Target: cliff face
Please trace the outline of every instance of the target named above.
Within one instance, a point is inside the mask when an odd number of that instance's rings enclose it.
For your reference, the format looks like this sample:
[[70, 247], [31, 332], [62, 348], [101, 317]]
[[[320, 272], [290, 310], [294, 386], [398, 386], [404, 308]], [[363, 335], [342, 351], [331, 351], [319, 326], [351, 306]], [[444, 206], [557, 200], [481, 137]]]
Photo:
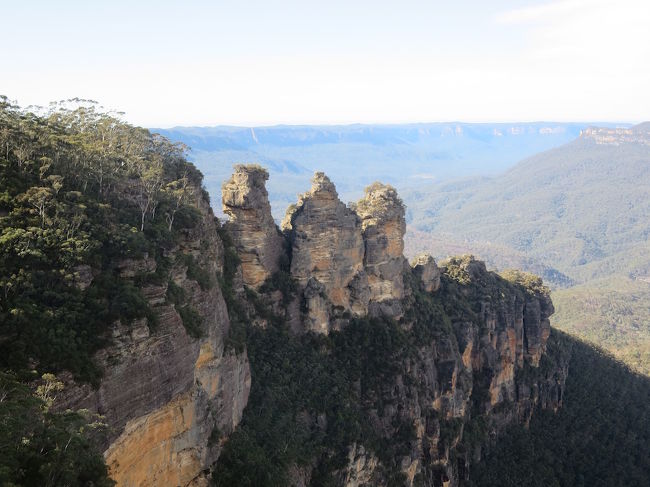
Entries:
[[[165, 261], [172, 263], [168, 273], [157, 268], [164, 264], [148, 258], [116, 262], [116, 272], [140, 286], [158, 319], [157, 326], [150, 328], [144, 319], [130, 324], [116, 322], [112, 326], [112, 344], [98, 353], [96, 360], [104, 372], [99, 388], [67, 384], [65, 397], [59, 398], [58, 408], [85, 408], [103, 415], [109, 427], [105, 456], [112, 478], [120, 485], [206, 485], [207, 480], [204, 474], [217, 459], [223, 442], [239, 422], [248, 398], [251, 382], [247, 354], [226, 349], [225, 341], [230, 325], [225, 302], [216, 280], [224, 265], [224, 249], [217, 232], [218, 225], [207, 203], [199, 198], [194, 202], [201, 215], [199, 224], [186, 232], [174, 248], [166, 252]], [[168, 278], [159, 283], [141, 285], [143, 276], [152, 276], [158, 269]], [[187, 316], [193, 316], [200, 329], [188, 334]], [[184, 297], [180, 300], [169, 300], [171, 288]], [[195, 276], [198, 268], [206, 279]]]
[[[546, 342], [550, 333], [549, 317], [554, 310], [546, 289], [536, 277], [514, 272], [501, 276], [487, 271], [484, 264], [469, 256], [449, 260], [439, 267], [431, 256], [419, 256], [410, 267], [403, 256], [404, 206], [393, 188], [376, 183], [367, 188], [364, 198], [349, 207], [340, 202], [334, 185], [323, 173], [315, 174], [312, 188], [288, 209], [282, 226], [287, 242], [285, 278], [295, 281], [295, 293], [286, 297], [284, 309], [270, 292], [259, 291], [258, 304], [264, 302], [291, 322], [293, 333], [314, 332], [331, 335], [334, 341], [324, 345], [329, 361], [343, 353], [346, 365], [354, 357], [365, 357], [369, 351], [391, 354], [374, 367], [391, 369], [375, 381], [371, 365], [364, 365], [365, 376], [352, 373], [342, 384], [352, 384], [358, 419], [350, 421], [350, 428], [362, 423], [372, 431], [347, 442], [345, 460], [337, 467], [322, 467], [323, 458], [315, 457], [306, 465], [296, 463], [289, 468], [288, 484], [308, 485], [314, 475], [321, 475], [324, 468], [336, 485], [387, 485], [399, 477], [403, 485], [460, 486], [467, 480], [468, 464], [480, 458], [482, 448], [508, 424], [527, 423], [536, 408], [560, 408], [567, 369], [565, 362], [544, 362]], [[328, 438], [332, 422], [341, 421], [317, 405], [296, 411], [293, 420]], [[376, 442], [388, 441], [398, 453], [387, 459], [376, 447]], [[252, 409], [264, 411], [274, 407], [262, 397], [254, 397]], [[265, 354], [263, 367], [268, 370], [274, 357], [282, 361], [281, 352], [275, 349], [272, 358]], [[379, 346], [372, 334], [397, 333]], [[313, 363], [307, 372], [313, 384], [318, 384], [318, 372]], [[272, 390], [275, 378], [270, 374], [259, 378]], [[262, 331], [256, 353], [264, 350], [267, 331]], [[305, 390], [299, 404], [308, 403], [312, 390]], [[368, 331], [358, 350], [352, 342]], [[276, 226], [269, 222], [263, 233], [272, 234]], [[340, 339], [349, 350], [336, 349]], [[237, 252], [245, 250], [236, 238]], [[259, 447], [270, 450], [274, 447], [263, 444]], [[348, 339], [348, 326], [354, 329]]]
[[632, 143], [636, 143], [646, 145], [650, 145], [650, 125], [646, 122], [630, 128], [616, 128], [590, 127], [580, 132], [580, 138], [594, 141], [596, 144], [607, 145], [617, 145]]
[[[335, 187], [323, 173], [316, 173], [312, 187], [288, 211], [280, 233], [271, 217], [265, 184], [268, 174], [258, 166], [236, 166], [234, 177], [223, 186], [223, 205], [231, 219], [221, 231], [205, 200], [199, 198], [193, 203], [201, 218], [161, 259], [143, 258], [115, 262], [115, 273], [139, 286], [159, 320], [154, 328], [144, 321], [111, 324], [113, 342], [95, 356], [105, 373], [97, 389], [70, 383], [56, 407], [86, 408], [103, 415], [110, 428], [104, 454], [112, 476], [121, 485], [206, 485], [211, 470], [218, 485], [249, 478], [251, 486], [265, 482], [247, 474], [281, 464], [287, 484], [299, 486], [326, 481], [345, 486], [378, 485], [458, 486], [466, 482], [470, 463], [479, 459], [483, 448], [509, 423], [527, 423], [537, 407], [557, 409], [562, 402], [566, 363], [548, 361], [545, 352], [553, 306], [540, 280], [518, 272], [502, 276], [487, 271], [484, 264], [469, 256], [452, 259], [439, 266], [432, 257], [423, 254], [409, 266], [403, 255], [404, 206], [393, 188], [375, 182], [361, 200], [349, 207], [340, 202]], [[248, 332], [243, 351], [227, 345], [232, 321]], [[79, 269], [80, 288], [92, 281], [92, 269]], [[251, 415], [243, 430], [236, 428], [246, 413]], [[286, 434], [284, 447], [268, 443]], [[249, 353], [257, 386], [252, 392]], [[261, 461], [260, 450], [268, 458], [263, 466], [245, 463]], [[233, 275], [230, 283], [223, 280], [227, 267]], [[244, 434], [243, 450], [234, 450]], [[226, 231], [230, 238], [222, 240], [218, 232]], [[284, 451], [299, 450], [294, 458]]]
[[[550, 330], [548, 318], [554, 309], [546, 293], [532, 291], [487, 271], [484, 264], [469, 257], [449, 260], [443, 269], [441, 290], [430, 291], [430, 279], [412, 279], [413, 293], [404, 305], [407, 309], [422, 306], [420, 293], [437, 293], [434, 302], [457, 303], [446, 308], [449, 325], [435, 328], [426, 339], [416, 341], [410, 355], [400, 365], [400, 371], [376, 393], [393, 406], [369, 411], [370, 419], [384, 438], [400, 438], [400, 431], [395, 425], [412, 425], [414, 433], [396, 464], [405, 478], [404, 485], [458, 486], [466, 483], [470, 462], [479, 460], [487, 437], [498, 434], [505, 426], [514, 423], [527, 424], [536, 407], [555, 409], [561, 406], [567, 370], [566, 363], [550, 364], [540, 370], [540, 362]], [[351, 446], [349, 463], [341, 478], [369, 478], [369, 485], [388, 485], [386, 466], [355, 446]], [[399, 326], [412, 330], [421, 325], [425, 315], [414, 313], [399, 321]], [[471, 303], [472, 312], [457, 306], [459, 298]], [[484, 436], [477, 440], [477, 430], [482, 429]], [[346, 480], [343, 485], [360, 485]], [[413, 274], [419, 274], [417, 264]], [[350, 477], [350, 468], [356, 473]]]
[[367, 274], [370, 293], [371, 314], [388, 314], [397, 318], [402, 314], [401, 302], [405, 294], [403, 278], [404, 268], [407, 264], [403, 254], [404, 246], [404, 235], [406, 230], [405, 215], [405, 208], [394, 188], [377, 182], [365, 189], [365, 196], [353, 207], [361, 219], [363, 237], [365, 245], [364, 266]]
[[326, 308], [330, 305], [361, 316], [367, 312], [368, 298], [368, 280], [363, 268], [364, 245], [359, 217], [339, 200], [335, 187], [323, 173], [315, 173], [310, 191], [302, 195], [296, 205], [289, 208], [282, 226], [288, 235], [291, 246], [291, 274], [298, 282], [301, 287], [310, 287], [306, 295], [308, 329], [327, 331], [330, 325], [331, 311]]

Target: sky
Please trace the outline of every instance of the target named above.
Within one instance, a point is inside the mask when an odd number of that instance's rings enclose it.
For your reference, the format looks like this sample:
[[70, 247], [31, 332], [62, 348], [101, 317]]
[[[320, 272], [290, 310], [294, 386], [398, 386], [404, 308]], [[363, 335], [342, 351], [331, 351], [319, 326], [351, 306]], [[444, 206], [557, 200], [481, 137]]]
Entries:
[[472, 1], [294, 0], [76, 1], [0, 0], [0, 92], [21, 105], [46, 105], [51, 101], [78, 97], [96, 100], [106, 108], [122, 111], [129, 122], [148, 127], [234, 125], [433, 122], [437, 121], [508, 122], [541, 120], [637, 122], [650, 119], [650, 0], [510, 0]]

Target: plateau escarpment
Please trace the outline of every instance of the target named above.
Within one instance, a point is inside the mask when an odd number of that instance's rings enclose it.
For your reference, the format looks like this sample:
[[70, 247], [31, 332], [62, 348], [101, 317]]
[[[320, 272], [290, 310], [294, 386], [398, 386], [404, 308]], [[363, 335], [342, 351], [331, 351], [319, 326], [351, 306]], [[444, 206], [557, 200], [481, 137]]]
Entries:
[[207, 481], [205, 474], [218, 457], [223, 441], [240, 421], [248, 399], [251, 381], [247, 356], [226, 346], [230, 323], [227, 308], [216, 278], [224, 269], [224, 248], [218, 235], [219, 225], [199, 190], [191, 203], [197, 211], [198, 221], [192, 228], [184, 229], [173, 247], [166, 249], [163, 259], [125, 259], [115, 263], [116, 270], [122, 278], [139, 285], [157, 319], [153, 328], [143, 319], [130, 323], [111, 323], [112, 344], [98, 352], [95, 358], [103, 373], [99, 386], [77, 385], [70, 381], [56, 405], [57, 409], [84, 408], [103, 415], [110, 428], [105, 445], [105, 456], [111, 477], [120, 485], [204, 485]]
[[[540, 278], [520, 272], [493, 273], [470, 255], [439, 263], [425, 254], [408, 264], [402, 255], [405, 207], [393, 188], [375, 182], [358, 202], [345, 206], [329, 178], [317, 172], [312, 186], [289, 211], [281, 231], [272, 220], [265, 183], [269, 175], [258, 165], [239, 165], [223, 189], [223, 203], [230, 220], [221, 226], [211, 211], [200, 173], [186, 161], [181, 147], [86, 106], [73, 111], [55, 107], [45, 118], [15, 108], [0, 96], [0, 244], [0, 421], [3, 437], [0, 459], [0, 485], [112, 485], [109, 475], [120, 485], [248, 486], [293, 485], [389, 485], [458, 486], [472, 483], [469, 472], [510, 426], [550, 417], [563, 405], [567, 356], [556, 336], [549, 339], [552, 304]], [[599, 432], [587, 449], [621, 437], [635, 447], [608, 448], [630, 454], [631, 478], [641, 478], [644, 428], [636, 435]], [[619, 400], [627, 394], [610, 394], [615, 388], [604, 384], [592, 396]], [[643, 418], [644, 407], [615, 407]], [[577, 422], [598, 416], [580, 413]]]
[[[214, 476], [217, 485], [227, 485], [235, 479], [248, 478], [241, 465], [263, 474], [265, 467], [249, 454], [251, 448], [267, 452], [277, 450], [270, 437], [293, 444], [290, 449], [270, 456], [279, 476], [289, 485], [319, 484], [327, 479], [337, 485], [461, 485], [467, 478], [470, 463], [480, 457], [483, 444], [509, 424], [529, 422], [535, 408], [557, 409], [561, 405], [567, 363], [547, 359], [543, 366], [545, 345], [550, 333], [549, 318], [554, 309], [540, 278], [514, 271], [501, 276], [487, 271], [484, 264], [470, 256], [452, 259], [439, 268], [432, 256], [419, 256], [410, 267], [403, 255], [404, 205], [392, 187], [376, 183], [368, 187], [362, 200], [348, 207], [340, 201], [333, 183], [323, 173], [315, 173], [310, 190], [288, 209], [282, 227], [286, 241], [281, 259], [287, 264], [248, 297], [256, 305], [247, 307], [250, 323], [261, 322], [256, 316], [264, 316], [265, 328], [249, 327], [247, 342], [253, 375], [253, 391], [242, 425], [227, 444]], [[303, 384], [306, 379], [310, 385], [286, 391], [281, 384]], [[261, 234], [275, 234], [275, 224], [269, 221]], [[240, 239], [232, 239], [235, 251], [247, 251]], [[276, 301], [279, 283], [283, 282], [283, 306]], [[269, 398], [279, 393], [282, 389], [282, 407]], [[326, 341], [316, 340], [317, 335], [329, 335]], [[264, 483], [260, 477], [248, 484]]]

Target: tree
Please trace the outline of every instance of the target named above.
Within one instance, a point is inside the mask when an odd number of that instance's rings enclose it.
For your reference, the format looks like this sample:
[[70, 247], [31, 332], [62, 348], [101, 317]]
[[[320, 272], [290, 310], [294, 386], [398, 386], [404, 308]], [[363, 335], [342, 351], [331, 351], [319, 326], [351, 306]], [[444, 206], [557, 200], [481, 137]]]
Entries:
[[154, 157], [153, 161], [147, 160], [138, 161], [134, 167], [136, 175], [135, 182], [133, 190], [134, 200], [140, 210], [141, 220], [140, 231], [144, 230], [145, 221], [147, 213], [151, 212], [155, 217], [155, 209], [158, 203], [159, 194], [163, 185], [163, 167], [161, 157]]
[[54, 195], [54, 191], [49, 187], [31, 187], [22, 195], [18, 199], [27, 203], [33, 208], [35, 209], [40, 218], [41, 222], [40, 227], [44, 229], [47, 208], [51, 205]]
[[166, 189], [166, 193], [170, 196], [171, 204], [169, 209], [165, 215], [168, 225], [168, 230], [171, 231], [176, 213], [178, 212], [180, 208], [192, 198], [194, 194], [194, 189], [190, 182], [186, 171], [181, 178], [172, 182], [167, 184]]

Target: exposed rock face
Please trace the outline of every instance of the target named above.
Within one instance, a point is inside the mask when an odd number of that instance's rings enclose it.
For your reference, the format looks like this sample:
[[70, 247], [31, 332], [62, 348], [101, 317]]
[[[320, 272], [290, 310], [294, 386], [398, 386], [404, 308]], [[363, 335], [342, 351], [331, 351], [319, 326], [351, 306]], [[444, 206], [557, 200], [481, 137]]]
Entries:
[[354, 444], [350, 448], [348, 455], [348, 463], [342, 475], [342, 485], [346, 487], [359, 487], [367, 485], [372, 485], [373, 475], [379, 462], [376, 456], [366, 451], [363, 446]]
[[[417, 476], [426, 485], [459, 486], [467, 474], [470, 462], [480, 456], [480, 449], [459, 453], [465, 424], [478, 414], [495, 433], [512, 422], [528, 422], [536, 406], [555, 409], [561, 405], [567, 364], [560, 364], [546, 374], [517, 375], [526, 368], [538, 368], [550, 332], [549, 319], [554, 307], [540, 284], [528, 288], [518, 280], [510, 281], [486, 270], [484, 263], [469, 256], [452, 259], [441, 269], [430, 255], [420, 255], [409, 267], [403, 256], [404, 206], [393, 188], [376, 183], [367, 188], [364, 198], [348, 208], [339, 199], [333, 184], [323, 173], [316, 173], [312, 186], [287, 213], [282, 227], [291, 245], [291, 274], [299, 283], [302, 331], [325, 333], [344, 325], [350, 316], [383, 315], [396, 320], [396, 325], [409, 331], [431, 315], [414, 313], [413, 308], [431, 306], [417, 302], [411, 289], [419, 289], [442, 303], [449, 299], [472, 304], [471, 311], [461, 311], [458, 316], [445, 316], [451, 324], [442, 326], [399, 366], [400, 371], [394, 379], [385, 382], [380, 393], [382, 408], [371, 413], [371, 423], [388, 441], [398, 435], [398, 425], [412, 424], [416, 436], [409, 453], [398, 460], [408, 485], [413, 485]], [[338, 482], [346, 486], [387, 484], [386, 467], [366, 445], [350, 445], [347, 465], [338, 472]], [[311, 474], [303, 467], [295, 485]]]
[[[311, 190], [300, 197], [298, 204], [289, 209], [283, 226], [291, 250], [283, 257], [290, 262], [290, 274], [298, 283], [298, 296], [286, 303], [280, 289], [267, 292], [275, 314], [283, 310], [286, 317], [299, 314], [297, 332], [326, 333], [345, 326], [353, 316], [387, 316], [382, 322], [396, 328], [410, 348], [397, 361], [392, 369], [357, 406], [367, 411], [368, 426], [387, 442], [398, 441], [407, 432], [413, 432], [390, 467], [381, 453], [357, 441], [347, 446], [347, 461], [334, 472], [337, 483], [344, 486], [389, 485], [391, 468], [401, 471], [406, 485], [461, 486], [471, 463], [481, 457], [481, 444], [461, 443], [473, 420], [481, 419], [493, 435], [512, 422], [527, 422], [537, 406], [554, 409], [561, 405], [567, 364], [540, 368], [550, 330], [548, 319], [554, 308], [541, 283], [519, 275], [509, 280], [487, 271], [484, 264], [470, 256], [451, 259], [440, 269], [431, 256], [419, 256], [410, 268], [403, 256], [404, 206], [393, 188], [374, 183], [359, 202], [350, 209], [340, 201], [331, 180], [317, 172]], [[151, 331], [144, 320], [130, 324], [114, 323], [112, 344], [96, 356], [105, 373], [98, 389], [72, 385], [56, 407], [86, 408], [104, 415], [111, 429], [104, 455], [117, 485], [207, 485], [207, 477], [227, 437], [241, 420], [252, 381], [246, 354], [225, 348], [224, 339], [231, 323], [220, 287], [202, 285], [188, 274], [187, 255], [211, 277], [224, 268], [224, 250], [210, 209], [199, 199], [204, 218], [198, 227], [185, 233], [179, 244], [166, 255], [174, 264], [169, 279], [187, 295], [187, 302], [202, 319], [202, 337], [190, 338], [176, 306], [167, 299], [168, 283], [146, 286], [141, 290], [159, 317], [159, 325]], [[233, 287], [258, 287], [279, 268], [284, 243], [272, 220], [264, 183], [268, 174], [258, 167], [238, 166], [232, 179], [224, 185], [224, 206], [232, 217], [227, 228], [243, 263], [233, 278]], [[115, 263], [115, 271], [128, 280], [156, 270], [157, 262], [148, 257]], [[291, 466], [293, 485], [309, 485], [317, 462]], [[304, 423], [312, 420], [320, 435], [329, 432], [327, 411], [304, 412]], [[252, 320], [272, 327], [271, 320], [255, 315], [255, 305], [248, 303]], [[79, 270], [79, 287], [92, 280], [92, 271]], [[237, 299], [248, 299], [242, 291]]]
[[406, 261], [403, 255], [404, 245], [404, 235], [406, 230], [405, 215], [405, 208], [395, 189], [390, 186], [378, 183], [374, 183], [365, 190], [365, 196], [356, 204], [355, 209], [362, 222], [362, 230], [365, 246], [364, 267], [367, 275], [370, 292], [370, 302], [379, 304], [383, 313], [396, 317], [401, 314], [401, 307], [399, 302], [404, 296], [404, 288], [403, 275]]
[[[120, 485], [140, 486], [208, 484], [205, 475], [220, 454], [221, 442], [209, 440], [214, 430], [227, 437], [240, 420], [247, 401], [251, 382], [248, 360], [245, 352], [240, 354], [225, 349], [224, 340], [230, 326], [225, 301], [216, 283], [205, 289], [187, 275], [187, 267], [177, 255], [192, 256], [197, 265], [214, 277], [223, 264], [223, 246], [218, 236], [214, 216], [203, 200], [195, 202], [204, 215], [201, 224], [185, 234], [178, 246], [166, 256], [175, 262], [170, 278], [188, 296], [186, 306], [191, 306], [201, 318], [202, 338], [190, 338], [175, 305], [166, 301], [167, 284], [145, 286], [143, 293], [160, 319], [157, 327], [151, 331], [144, 320], [129, 324], [115, 323], [112, 330], [113, 344], [99, 352], [96, 358], [104, 373], [98, 389], [70, 384], [56, 406], [60, 408], [85, 408], [103, 415], [110, 428], [105, 454], [111, 477]], [[153, 272], [157, 266], [153, 259], [118, 261], [116, 268], [122, 276], [130, 278], [141, 272]]]
[[582, 131], [580, 135], [581, 138], [595, 141], [595, 143], [603, 145], [619, 145], [629, 143], [636, 143], [646, 145], [650, 145], [650, 124], [646, 122], [630, 128], [614, 128], [590, 127]]
[[306, 329], [326, 333], [331, 329], [344, 325], [346, 312], [355, 316], [376, 315], [387, 315], [397, 318], [402, 314], [401, 300], [404, 296], [403, 274], [406, 261], [403, 255], [403, 239], [405, 231], [404, 205], [392, 187], [376, 183], [367, 188], [364, 198], [350, 208], [340, 201], [334, 185], [323, 173], [315, 173], [311, 190], [300, 196], [298, 203], [289, 207], [282, 226], [291, 244], [291, 274], [301, 286], [305, 315], [303, 319]]
[[[450, 261], [443, 277], [447, 282], [462, 283], [460, 291], [470, 303], [474, 303], [478, 312], [472, 320], [465, 315], [450, 315], [451, 329], [441, 327], [432, 340], [419, 346], [417, 352], [407, 359], [394, 379], [384, 383], [380, 396], [384, 405], [381, 411], [377, 411], [372, 423], [389, 439], [399, 435], [395, 425], [412, 424], [416, 435], [410, 452], [399, 460], [407, 485], [413, 485], [416, 476], [426, 485], [462, 486], [470, 463], [481, 456], [481, 445], [474, 445], [475, 450], [460, 449], [459, 445], [470, 421], [480, 419], [494, 434], [513, 422], [528, 423], [536, 405], [554, 410], [561, 406], [568, 364], [558, 364], [545, 373], [536, 372], [526, 376], [519, 374], [525, 367], [537, 367], [547, 339], [547, 321], [552, 309], [547, 295], [522, 288], [486, 270], [485, 264], [470, 257]], [[354, 445], [345, 472], [347, 485], [356, 485], [353, 479], [361, 477], [372, 485], [388, 485], [382, 464], [358, 447], [362, 445]], [[453, 297], [452, 290], [442, 287], [436, 295], [443, 301]], [[401, 326], [411, 327], [415, 322], [401, 320]], [[533, 343], [526, 340], [528, 335], [540, 338]]]
[[422, 287], [425, 291], [430, 293], [435, 292], [440, 288], [440, 279], [441, 273], [433, 257], [428, 254], [421, 254], [415, 258], [411, 264], [413, 269], [413, 273], [420, 282]]
[[244, 284], [256, 289], [278, 269], [278, 261], [283, 250], [282, 239], [271, 215], [271, 210], [265, 186], [265, 182], [269, 176], [266, 170], [257, 165], [236, 165], [234, 175], [223, 184], [222, 191], [223, 210], [231, 219], [226, 225], [229, 232], [233, 239], [240, 258]]
[[554, 313], [554, 309], [553, 304], [549, 296], [535, 296], [537, 297], [527, 299], [525, 304], [523, 324], [524, 330], [525, 350], [526, 356], [534, 366], [537, 366], [544, 352], [546, 343], [550, 335], [551, 330], [549, 317]]
[[332, 305], [363, 316], [367, 311], [368, 297], [363, 262], [365, 248], [358, 215], [340, 201], [334, 186], [324, 173], [315, 173], [310, 191], [300, 196], [298, 203], [288, 209], [283, 225], [291, 244], [291, 274], [304, 289], [310, 279], [316, 280], [323, 288], [323, 293]]
[[316, 278], [309, 278], [303, 292], [303, 298], [305, 303], [306, 313], [304, 326], [306, 330], [320, 333], [327, 334], [329, 330], [329, 302], [325, 293], [325, 288]]

